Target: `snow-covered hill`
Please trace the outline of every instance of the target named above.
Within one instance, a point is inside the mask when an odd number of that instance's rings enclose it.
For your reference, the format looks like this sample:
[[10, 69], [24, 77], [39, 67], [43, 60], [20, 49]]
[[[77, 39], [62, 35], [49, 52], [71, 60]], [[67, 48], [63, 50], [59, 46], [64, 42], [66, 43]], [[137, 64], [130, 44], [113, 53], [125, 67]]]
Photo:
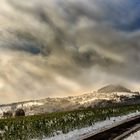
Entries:
[[[128, 104], [139, 103], [140, 101], [140, 96], [139, 92], [133, 92], [123, 87], [120, 88], [120, 86], [108, 85], [110, 86], [103, 87], [101, 92], [100, 93], [98, 89], [97, 93], [95, 90], [94, 92], [81, 95], [77, 96], [72, 96], [61, 98], [47, 98], [39, 100], [29, 101], [16, 103], [5, 105], [1, 105], [0, 108], [0, 114], [2, 117], [3, 112], [9, 111], [10, 110], [14, 112], [17, 108], [21, 108], [25, 110], [26, 115], [31, 115], [45, 113], [60, 111], [64, 111], [82, 108], [93, 107], [101, 107], [108, 106], [116, 104]], [[125, 92], [124, 88], [125, 89], [127, 90]], [[122, 92], [121, 90], [122, 88]]]

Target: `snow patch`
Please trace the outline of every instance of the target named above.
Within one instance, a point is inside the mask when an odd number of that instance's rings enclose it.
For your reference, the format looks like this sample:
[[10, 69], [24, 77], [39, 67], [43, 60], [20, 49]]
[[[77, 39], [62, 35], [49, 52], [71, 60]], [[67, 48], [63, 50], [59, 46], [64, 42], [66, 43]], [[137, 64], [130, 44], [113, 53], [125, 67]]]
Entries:
[[140, 138], [140, 131], [135, 132], [137, 133], [132, 134], [128, 137], [123, 140], [139, 140]]
[[26, 103], [17, 105], [17, 108], [27, 107], [34, 106], [40, 106], [44, 104], [40, 102], [30, 102]]

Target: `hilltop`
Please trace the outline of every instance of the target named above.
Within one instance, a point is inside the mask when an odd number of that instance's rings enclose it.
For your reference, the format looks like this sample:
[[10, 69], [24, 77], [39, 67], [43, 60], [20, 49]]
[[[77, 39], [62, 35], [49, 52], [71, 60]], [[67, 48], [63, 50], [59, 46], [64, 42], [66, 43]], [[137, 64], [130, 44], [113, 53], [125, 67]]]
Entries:
[[106, 93], [119, 92], [133, 92], [131, 90], [127, 89], [127, 88], [120, 85], [108, 85], [98, 90], [99, 93]]

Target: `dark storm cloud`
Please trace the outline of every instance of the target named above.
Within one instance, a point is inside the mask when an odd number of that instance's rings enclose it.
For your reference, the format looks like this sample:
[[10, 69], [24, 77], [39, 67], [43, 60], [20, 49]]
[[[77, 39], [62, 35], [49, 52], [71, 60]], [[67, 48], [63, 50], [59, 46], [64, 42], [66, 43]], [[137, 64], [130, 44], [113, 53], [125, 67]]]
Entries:
[[98, 1], [101, 6], [105, 12], [105, 18], [111, 22], [115, 28], [126, 31], [132, 31], [139, 30], [140, 28], [140, 17], [138, 13], [139, 13], [140, 9], [140, 2], [138, 0], [130, 1], [132, 0], [120, 1], [115, 2], [111, 0], [108, 0], [104, 2], [105, 1], [101, 0], [99, 1]]
[[[36, 0], [25, 1], [9, 0], [2, 0], [1, 5], [3, 6], [0, 10], [0, 32], [1, 36], [0, 41], [0, 63], [1, 67], [0, 76], [0, 91], [6, 94], [6, 95], [10, 93], [13, 98], [8, 101], [13, 101], [21, 98], [28, 99], [34, 95], [34, 98], [49, 96], [69, 95], [69, 94], [83, 89], [95, 87], [100, 84], [116, 82], [115, 83], [122, 81], [122, 83], [128, 82], [131, 78], [131, 83], [139, 83], [140, 76], [139, 75], [140, 65], [139, 67], [140, 59], [140, 43], [139, 39], [140, 35], [139, 28], [139, 16], [140, 2], [137, 0], [128, 0], [124, 1], [120, 0], [86, 0], [76, 0], [78, 1], [70, 0], [67, 1], [63, 0], [46, 0], [42, 1]], [[24, 92], [25, 97], [21, 96]], [[17, 86], [19, 82], [21, 84]]]
[[[140, 3], [138, 0], [130, 1], [132, 0], [120, 1], [121, 0], [117, 1], [107, 0], [108, 1], [101, 0], [97, 0], [93, 1], [89, 0], [85, 2], [86, 1], [79, 1], [81, 0], [72, 3], [72, 4], [64, 6], [64, 7], [66, 10], [64, 11], [68, 14], [66, 15], [70, 15], [71, 19], [77, 19], [77, 15], [81, 16], [82, 15], [87, 16], [87, 17], [99, 22], [99, 23], [110, 24], [110, 26], [112, 26], [117, 29], [125, 31], [132, 31], [139, 30], [140, 26], [140, 18], [138, 13], [140, 12]], [[71, 7], [72, 8], [67, 8], [67, 7]]]

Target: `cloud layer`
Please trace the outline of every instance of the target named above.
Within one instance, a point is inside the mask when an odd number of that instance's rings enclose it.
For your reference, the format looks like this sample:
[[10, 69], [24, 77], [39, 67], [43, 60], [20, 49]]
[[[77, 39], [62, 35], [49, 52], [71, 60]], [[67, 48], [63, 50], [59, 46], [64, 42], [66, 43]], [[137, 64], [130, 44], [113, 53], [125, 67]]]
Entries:
[[37, 0], [26, 0], [22, 1], [14, 0], [1, 0], [0, 19], [0, 69], [0, 95], [1, 97], [0, 102], [5, 103], [9, 102], [47, 97], [75, 95], [83, 92], [84, 91], [93, 90], [103, 85], [111, 83], [117, 83], [127, 85], [139, 90], [140, 74], [139, 75], [140, 65], [140, 44], [139, 40], [140, 34], [139, 30], [140, 26], [140, 18], [139, 14], [140, 10], [140, 2], [137, 0], [124, 0], [126, 1], [118, 0], [85, 0], [45, 0], [41, 1]]

